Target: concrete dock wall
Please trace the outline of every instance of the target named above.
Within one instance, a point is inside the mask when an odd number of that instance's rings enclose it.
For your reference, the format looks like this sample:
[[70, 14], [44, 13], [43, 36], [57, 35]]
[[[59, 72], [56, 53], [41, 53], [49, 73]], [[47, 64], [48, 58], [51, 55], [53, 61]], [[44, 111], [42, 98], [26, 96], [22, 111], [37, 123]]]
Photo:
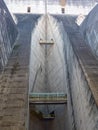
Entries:
[[[49, 26], [47, 29], [47, 40], [53, 39], [54, 44], [49, 46], [39, 44], [40, 38], [45, 40], [45, 28], [44, 17], [40, 18], [35, 28], [35, 24], [38, 18], [34, 19], [37, 16], [27, 15], [22, 15], [18, 17], [19, 22], [18, 25], [20, 35], [18, 40], [16, 44], [18, 43], [18, 48], [14, 49], [12, 56], [10, 58], [9, 63], [6, 68], [4, 72], [0, 77], [0, 89], [1, 97], [0, 104], [1, 102], [0, 109], [0, 129], [8, 129], [27, 130], [28, 124], [28, 103], [29, 105], [28, 97], [28, 93], [31, 92], [63, 92], [67, 93], [68, 105], [67, 103], [68, 108], [68, 112], [69, 118], [68, 118], [70, 125], [70, 130], [98, 130], [98, 108], [96, 104], [86, 76], [87, 73], [84, 74], [83, 67], [88, 67], [80, 64], [81, 59], [78, 54], [80, 50], [79, 49], [77, 54], [75, 48], [82, 48], [81, 51], [86, 48], [84, 45], [78, 46], [80, 44], [78, 38], [77, 40], [78, 34], [77, 36], [73, 35], [76, 33], [71, 31], [70, 26], [68, 26], [67, 30], [70, 30], [69, 34], [66, 33], [66, 29], [61, 22], [58, 23], [55, 19], [50, 16], [47, 22]], [[14, 23], [13, 23], [12, 19], [6, 19], [5, 14], [6, 16], [6, 8], [4, 11], [2, 7], [2, 9], [0, 15], [2, 19], [0, 22], [0, 29], [1, 27], [0, 34], [0, 43], [2, 47], [2, 51], [1, 64], [3, 67], [6, 63], [8, 58], [13, 47], [13, 41], [16, 37], [17, 31], [10, 30], [15, 27]], [[74, 42], [76, 43], [76, 47], [72, 47]], [[98, 74], [94, 71], [96, 77], [95, 81]], [[29, 55], [30, 57], [30, 67], [29, 64]], [[31, 46], [31, 53], [30, 50], [30, 44]], [[69, 24], [70, 18], [69, 22], [64, 22]], [[11, 31], [11, 34], [7, 33]], [[47, 54], [45, 53], [47, 49]], [[83, 59], [86, 57], [81, 57]], [[47, 81], [47, 84], [44, 82]], [[31, 35], [32, 29], [33, 31]], [[88, 66], [90, 68], [92, 66]], [[97, 86], [93, 86], [98, 88]], [[88, 57], [87, 55], [84, 56]], [[73, 43], [70, 42], [73, 41]]]
[[15, 40], [15, 45], [12, 52], [10, 56], [7, 64], [4, 69], [4, 70], [0, 76], [0, 117], [0, 130], [28, 130], [29, 125], [28, 127], [29, 117], [28, 119], [29, 113], [28, 115], [29, 107], [28, 109], [29, 102], [28, 98], [29, 82], [29, 64], [30, 56], [31, 38], [31, 34], [37, 22], [37, 20], [40, 16], [39, 15], [21, 14], [17, 14], [16, 16], [18, 20], [17, 29], [18, 27], [18, 37], [16, 41]]
[[[68, 118], [70, 125], [70, 130], [97, 130], [98, 128], [97, 121], [98, 123], [98, 109], [93, 96], [92, 92], [88, 83], [88, 80], [83, 70], [83, 64], [80, 64], [81, 58], [82, 57], [79, 58], [78, 51], [76, 54], [76, 49], [74, 48], [80, 48], [85, 49], [86, 47], [84, 43], [82, 44], [79, 43], [82, 38], [80, 39], [81, 35], [77, 33], [79, 33], [78, 31], [74, 32], [74, 28], [71, 32], [71, 27], [69, 32], [67, 35], [66, 29], [61, 21], [57, 22], [53, 17], [49, 16], [50, 21], [47, 23], [51, 28], [46, 29], [48, 30], [47, 36], [49, 41], [52, 38], [54, 42], [54, 45], [49, 45], [47, 48], [47, 57], [45, 60], [45, 46], [39, 44], [40, 36], [43, 40], [45, 37], [44, 31], [44, 26], [42, 18], [40, 19], [32, 36], [31, 50], [30, 77], [30, 92], [67, 92], [67, 98], [68, 102], [67, 107], [68, 105], [68, 113], [69, 117]], [[47, 67], [47, 86], [45, 83], [45, 67]], [[34, 78], [35, 80], [36, 74], [37, 73], [38, 73], [37, 82], [35, 83]], [[74, 43], [76, 43], [76, 46], [73, 46]], [[33, 85], [34, 82], [35, 84], [35, 88]], [[45, 66], [45, 62], [46, 64], [48, 66]], [[32, 90], [32, 85], [33, 87], [33, 91]], [[74, 34], [76, 35], [72, 35], [72, 33]]]
[[13, 47], [13, 45], [17, 36], [17, 30], [14, 22], [4, 2], [2, 1], [4, 0], [1, 0], [0, 3], [0, 49], [1, 47], [0, 56], [0, 68], [3, 68], [6, 64], [8, 60], [8, 59]]
[[80, 27], [80, 29], [84, 37], [88, 44], [91, 48], [93, 53], [97, 56], [98, 56], [98, 5], [96, 5], [87, 16], [86, 18]]
[[[71, 46], [70, 45], [68, 49], [67, 47], [68, 56], [67, 54], [67, 60], [69, 75], [70, 81], [71, 93], [73, 104], [74, 114], [75, 120], [74, 124], [75, 122], [76, 128], [78, 130], [86, 130], [84, 129], [91, 130], [97, 130], [98, 128], [97, 124], [98, 118], [98, 110], [96, 106], [96, 104], [94, 104], [94, 103], [91, 91], [89, 88], [89, 86], [87, 82], [83, 72], [79, 63], [73, 51]], [[70, 62], [69, 60], [70, 58]]]
[[[68, 73], [68, 83], [69, 81], [68, 90], [68, 102], [69, 118], [69, 122], [73, 124], [70, 125], [70, 129], [79, 130], [97, 130], [98, 128], [98, 109], [91, 91], [86, 76], [85, 78], [85, 73], [83, 71], [83, 65], [82, 67], [80, 63], [81, 59], [80, 57], [79, 59], [79, 55], [77, 55], [79, 52], [76, 53], [76, 48], [78, 48], [78, 46], [81, 46], [79, 43], [78, 38], [77, 40], [78, 34], [75, 38], [75, 35], [70, 36], [70, 38], [67, 37], [69, 37], [63, 29], [62, 28], [63, 32], [64, 33], [62, 33], [65, 40], [64, 39], [65, 47], [65, 57], [67, 65]], [[73, 40], [71, 44], [70, 41], [72, 40], [68, 40], [71, 38], [76, 40]], [[84, 47], [85, 49], [85, 44], [84, 46], [82, 43], [82, 48]], [[73, 46], [73, 45], [75, 41], [76, 46]]]

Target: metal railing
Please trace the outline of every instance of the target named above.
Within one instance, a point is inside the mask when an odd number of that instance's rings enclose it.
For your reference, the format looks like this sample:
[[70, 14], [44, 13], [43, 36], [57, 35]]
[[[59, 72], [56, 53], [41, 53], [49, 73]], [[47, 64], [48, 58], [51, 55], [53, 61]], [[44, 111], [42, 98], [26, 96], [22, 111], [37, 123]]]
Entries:
[[29, 103], [32, 104], [62, 104], [67, 103], [67, 97], [65, 93], [30, 93], [29, 96]]

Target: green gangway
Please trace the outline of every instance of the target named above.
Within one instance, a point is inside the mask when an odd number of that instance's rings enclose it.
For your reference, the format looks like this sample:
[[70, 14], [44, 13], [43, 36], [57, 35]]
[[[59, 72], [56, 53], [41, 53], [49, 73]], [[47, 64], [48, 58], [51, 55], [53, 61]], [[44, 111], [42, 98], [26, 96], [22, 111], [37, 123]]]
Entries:
[[67, 95], [64, 93], [30, 93], [29, 96], [29, 104], [63, 104], [67, 103]]

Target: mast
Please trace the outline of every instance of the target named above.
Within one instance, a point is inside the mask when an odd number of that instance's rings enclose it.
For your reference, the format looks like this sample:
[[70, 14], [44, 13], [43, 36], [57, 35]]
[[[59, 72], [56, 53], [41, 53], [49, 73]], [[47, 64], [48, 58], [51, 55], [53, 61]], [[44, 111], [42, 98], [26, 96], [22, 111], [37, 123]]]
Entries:
[[47, 92], [48, 88], [47, 89], [48, 85], [48, 77], [47, 66], [48, 68], [47, 63], [47, 0], [45, 0], [45, 88]]
[[45, 39], [47, 43], [47, 0], [45, 0]]

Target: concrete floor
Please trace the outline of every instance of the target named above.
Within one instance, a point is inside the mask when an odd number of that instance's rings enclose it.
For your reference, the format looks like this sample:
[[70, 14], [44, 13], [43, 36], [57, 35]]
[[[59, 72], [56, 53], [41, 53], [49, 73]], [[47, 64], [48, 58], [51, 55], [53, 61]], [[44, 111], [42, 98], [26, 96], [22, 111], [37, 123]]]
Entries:
[[[46, 61], [47, 59], [48, 63], [43, 66], [42, 66], [42, 70], [44, 70], [46, 65], [48, 73], [47, 76], [47, 81], [49, 84], [46, 83], [43, 77], [47, 75], [43, 74], [42, 73], [41, 69], [37, 76], [35, 86], [32, 92], [41, 92], [39, 93], [48, 92], [55, 92], [59, 93], [62, 92], [66, 93], [65, 76], [66, 75], [64, 70], [65, 64], [60, 60], [63, 59], [64, 61], [64, 57], [63, 48], [63, 42], [60, 41], [57, 35], [56, 40], [55, 41], [57, 40], [57, 37], [59, 41], [58, 43], [55, 42], [54, 45], [52, 46], [47, 45], [47, 53], [48, 55], [45, 57], [44, 53], [42, 58], [41, 56], [40, 49], [38, 51], [38, 48], [42, 48], [44, 46], [40, 46], [39, 43], [39, 39], [35, 41], [33, 38], [31, 43], [33, 47], [31, 47], [31, 60], [30, 60], [32, 65], [30, 69], [30, 71], [37, 71], [35, 65], [37, 66], [40, 65], [44, 58], [43, 58], [44, 56]], [[30, 126], [29, 130], [56, 130], [71, 130], [69, 129], [68, 116], [67, 106], [66, 104], [64, 105], [39, 105], [30, 107], [30, 122], [29, 126]], [[55, 117], [53, 120], [41, 119], [40, 120], [39, 114], [38, 114], [34, 111], [39, 111], [46, 115], [48, 115], [48, 113], [54, 111], [55, 115]], [[34, 76], [36, 74], [32, 73], [30, 76], [31, 79], [30, 82], [33, 82]], [[36, 33], [35, 38], [36, 40], [39, 35], [40, 31], [40, 30]], [[43, 25], [41, 25], [41, 32], [43, 32]], [[58, 51], [58, 49], [60, 50], [62, 51], [61, 53]], [[48, 52], [51, 48], [51, 53]], [[58, 45], [59, 47], [57, 48], [56, 46]], [[39, 27], [39, 26], [36, 26], [36, 28]], [[60, 43], [62, 46], [59, 46]], [[41, 59], [41, 62], [40, 61], [39, 59]], [[50, 77], [51, 80], [49, 80]], [[58, 54], [60, 53], [61, 55]], [[37, 24], [39, 25], [39, 23]], [[52, 31], [54, 31], [53, 29]], [[50, 70], [50, 74], [49, 72]], [[44, 51], [44, 48], [43, 49]]]
[[[53, 110], [55, 111], [55, 119], [53, 120], [43, 120], [38, 118], [40, 117], [36, 116], [33, 112], [32, 114], [32, 109], [35, 109], [35, 106], [31, 107], [30, 108], [30, 119], [29, 130], [49, 130], [47, 129], [52, 130], [69, 130], [68, 125], [69, 127], [68, 123], [67, 106], [65, 105], [53, 105], [55, 106], [51, 105], [53, 106], [49, 106], [50, 111]], [[19, 31], [19, 33], [21, 37], [19, 37], [18, 43], [22, 44], [21, 45], [21, 48], [18, 49], [20, 49], [18, 55], [18, 57], [21, 57], [21, 55], [25, 55], [24, 56], [25, 58], [24, 61], [20, 59], [19, 60], [20, 64], [25, 65], [25, 63], [28, 67], [29, 58], [26, 57], [29, 55], [30, 51], [29, 52], [30, 47], [31, 37], [30, 32], [31, 34], [33, 30], [37, 20], [39, 16], [40, 15], [27, 15], [23, 14], [25, 15], [16, 15], [18, 20], [18, 26], [17, 24]], [[36, 109], [43, 111], [41, 112], [46, 112], [47, 114], [47, 106], [42, 106], [42, 104], [39, 108], [39, 106], [36, 106]], [[24, 51], [21, 50], [25, 50], [23, 49], [25, 48], [26, 53], [24, 54]], [[15, 55], [15, 50], [14, 53], [11, 55]], [[28, 34], [26, 33], [29, 32]], [[23, 47], [22, 45], [23, 43]], [[28, 23], [30, 24], [27, 24]], [[10, 62], [9, 63], [10, 65]]]
[[[30, 128], [29, 130], [69, 130], [68, 120], [67, 109], [67, 105], [66, 104], [64, 105], [54, 105], [55, 117], [53, 120], [49, 120], [41, 119], [36, 115], [34, 115], [36, 114], [32, 112], [32, 107], [30, 110], [30, 126], [29, 124]], [[46, 108], [45, 105], [44, 108]]]

